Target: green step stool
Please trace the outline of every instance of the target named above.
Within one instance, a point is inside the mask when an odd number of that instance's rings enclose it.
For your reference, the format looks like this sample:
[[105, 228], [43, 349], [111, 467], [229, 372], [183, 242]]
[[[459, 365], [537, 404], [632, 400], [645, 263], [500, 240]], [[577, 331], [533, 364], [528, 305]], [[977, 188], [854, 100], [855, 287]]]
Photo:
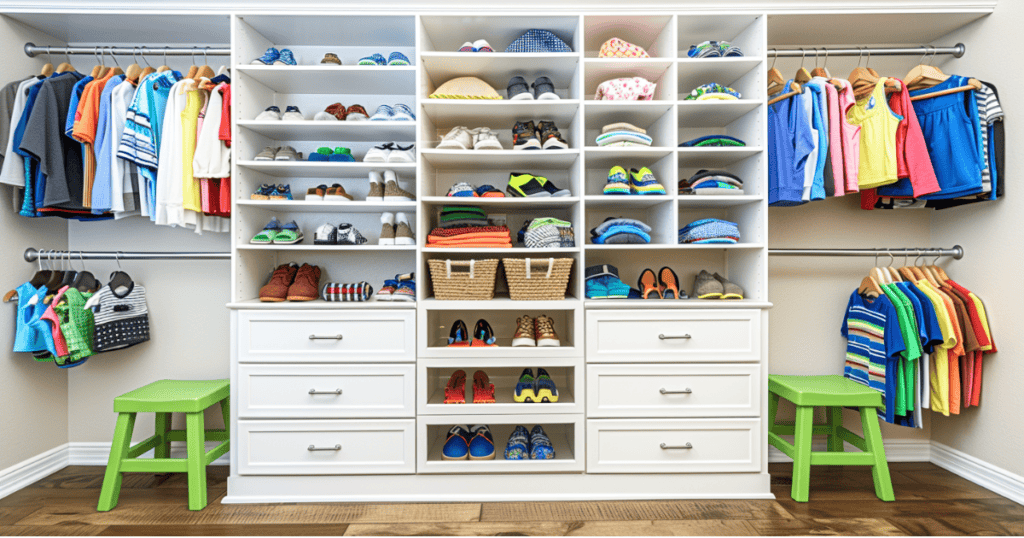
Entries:
[[[230, 413], [228, 380], [160, 380], [122, 395], [114, 399], [114, 411], [119, 414], [97, 510], [110, 511], [117, 505], [124, 472], [170, 473], [188, 472], [189, 509], [195, 511], [202, 510], [207, 504], [207, 489], [206, 466], [229, 450], [229, 435]], [[136, 416], [140, 412], [152, 412], [156, 414], [154, 435], [132, 447], [131, 442]], [[207, 430], [204, 426], [204, 410], [219, 402], [226, 427], [221, 430]], [[187, 457], [183, 459], [170, 457], [170, 441], [186, 441]], [[186, 430], [171, 430], [171, 413], [186, 413]], [[222, 441], [210, 451], [205, 450], [205, 440]], [[153, 459], [141, 459], [137, 457], [155, 448]]]
[[[895, 501], [876, 410], [883, 405], [881, 393], [868, 387], [839, 375], [803, 376], [769, 375], [769, 443], [793, 459], [792, 487], [791, 494], [794, 501], [808, 502], [810, 471], [811, 465], [860, 465], [871, 466], [876, 496], [883, 501]], [[865, 437], [861, 438], [842, 425], [842, 407], [859, 408]], [[775, 424], [780, 397], [796, 405], [796, 424]], [[815, 434], [828, 436], [826, 452], [812, 452], [812, 438]], [[826, 407], [827, 424], [813, 425], [814, 407]], [[862, 453], [844, 453], [844, 440], [860, 449]], [[793, 445], [782, 439], [781, 435], [794, 435]]]

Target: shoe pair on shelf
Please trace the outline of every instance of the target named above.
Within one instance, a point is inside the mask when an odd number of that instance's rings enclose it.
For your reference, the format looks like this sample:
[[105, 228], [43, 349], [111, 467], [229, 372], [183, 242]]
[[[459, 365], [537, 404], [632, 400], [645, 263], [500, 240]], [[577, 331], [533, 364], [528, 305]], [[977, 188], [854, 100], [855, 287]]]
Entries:
[[524, 173], [512, 172], [510, 175], [506, 191], [511, 197], [562, 197], [571, 196], [571, 192], [567, 189], [558, 188], [552, 181], [545, 177]]
[[618, 269], [612, 265], [606, 264], [602, 265], [595, 265], [585, 269], [585, 298], [590, 299], [625, 299], [629, 297], [631, 288], [620, 279]]
[[324, 111], [318, 112], [314, 115], [314, 121], [365, 121], [369, 119], [369, 115], [364, 107], [358, 104], [351, 105], [347, 108], [340, 103], [334, 103], [326, 107]]
[[397, 301], [410, 302], [416, 300], [415, 273], [397, 274], [394, 279], [386, 279], [381, 289], [377, 292], [376, 297], [378, 301]]
[[253, 200], [293, 200], [290, 185], [282, 184], [275, 185], [271, 184], [263, 184], [249, 197]]
[[381, 215], [382, 228], [379, 240], [379, 245], [415, 245], [416, 242], [407, 214], [402, 212], [394, 213], [386, 212]]
[[294, 161], [302, 159], [302, 153], [298, 152], [291, 146], [275, 147], [267, 146], [254, 157], [254, 161]]
[[540, 425], [536, 425], [529, 433], [524, 426], [517, 426], [509, 438], [503, 455], [506, 460], [555, 459], [555, 452], [550, 440]]
[[367, 57], [364, 57], [359, 60], [358, 65], [367, 66], [385, 66], [406, 66], [411, 65], [411, 63], [406, 55], [396, 51], [391, 53], [387, 59], [379, 53], [375, 53]]
[[293, 66], [297, 65], [293, 52], [289, 49], [283, 49], [279, 50], [271, 46], [263, 55], [253, 60], [250, 64], [257, 65], [289, 65]]
[[675, 272], [670, 268], [666, 266], [661, 268], [657, 274], [651, 269], [645, 269], [638, 278], [637, 287], [640, 293], [640, 298], [645, 299], [683, 299], [688, 297], [685, 291], [680, 289], [679, 280]]
[[513, 398], [516, 403], [557, 403], [558, 399], [558, 392], [555, 384], [548, 373], [544, 368], [538, 368], [537, 374], [534, 378], [532, 369], [526, 367], [521, 374], [516, 386]]
[[382, 202], [387, 201], [395, 202], [406, 201], [415, 201], [415, 195], [400, 188], [397, 180], [397, 176], [393, 170], [385, 170], [383, 173], [376, 171], [369, 172], [369, 176], [370, 188], [367, 197], [367, 201], [378, 201]]
[[308, 189], [304, 201], [330, 201], [337, 202], [354, 201], [353, 195], [348, 194], [342, 185], [336, 183], [329, 187], [324, 184], [314, 187]]
[[449, 131], [438, 144], [437, 149], [476, 150], [500, 150], [504, 149], [497, 137], [497, 134], [487, 127], [479, 127], [474, 129], [470, 129], [464, 126], [456, 126]]
[[[482, 370], [475, 371], [473, 382], [473, 396], [472, 403], [477, 404], [492, 403], [496, 403], [494, 395], [495, 387], [490, 381], [488, 375]], [[466, 374], [465, 370], [458, 370], [453, 373], [448, 382], [445, 389], [445, 404], [462, 404], [467, 403], [465, 390]]]
[[336, 226], [330, 223], [326, 223], [318, 227], [314, 235], [314, 245], [322, 245], [326, 246], [337, 245], [356, 246], [365, 244], [368, 240], [351, 224], [347, 223], [341, 223]]
[[370, 148], [364, 157], [363, 162], [412, 163], [416, 160], [414, 148], [415, 144], [410, 143], [408, 146], [404, 147], [397, 142], [391, 142]]
[[449, 430], [447, 438], [442, 450], [442, 459], [447, 460], [489, 460], [495, 458], [495, 451], [493, 437], [487, 425], [477, 425], [467, 428], [457, 425]]
[[449, 197], [489, 197], [496, 198], [505, 197], [505, 194], [491, 185], [487, 184], [477, 187], [467, 182], [458, 182], [453, 185], [445, 195]]
[[512, 343], [512, 347], [560, 347], [560, 340], [554, 329], [552, 318], [542, 315], [532, 319], [528, 314], [516, 319], [517, 325], [517, 329], [513, 336]]
[[466, 42], [459, 48], [458, 52], [494, 52], [494, 50], [485, 39], [480, 39], [474, 42]]
[[254, 119], [257, 121], [301, 121], [305, 118], [297, 106], [287, 106], [286, 111], [282, 114], [278, 106], [269, 106]]
[[667, 193], [664, 187], [658, 182], [653, 173], [647, 166], [639, 169], [632, 168], [628, 173], [622, 166], [614, 166], [609, 171], [607, 182], [603, 190], [603, 194], [608, 195], [666, 195]]
[[554, 85], [550, 78], [543, 76], [537, 78], [532, 85], [528, 85], [525, 78], [521, 76], [515, 76], [510, 79], [507, 88], [507, 99], [512, 100], [559, 100], [560, 98], [555, 92]]
[[470, 335], [464, 322], [460, 319], [454, 322], [450, 330], [447, 347], [497, 347], [495, 333], [487, 321], [482, 319], [478, 320], [474, 328], [474, 332]]
[[694, 296], [700, 299], [744, 299], [744, 292], [742, 288], [726, 279], [717, 273], [710, 273], [703, 270], [695, 277], [694, 288]]
[[380, 105], [375, 112], [370, 118], [371, 121], [414, 121], [416, 118], [412, 110], [408, 105], [402, 104], [398, 104], [393, 107], [388, 105]]
[[552, 121], [543, 120], [536, 124], [531, 120], [526, 122], [518, 121], [513, 127], [513, 150], [568, 149], [568, 144], [562, 137], [558, 129]]
[[301, 267], [294, 263], [287, 263], [276, 268], [268, 283], [260, 289], [259, 296], [261, 302], [309, 301], [316, 300], [319, 296], [319, 284], [322, 272], [318, 266], [303, 264]]
[[294, 220], [282, 225], [276, 216], [269, 221], [267, 225], [250, 240], [251, 244], [265, 245], [269, 244], [290, 245], [299, 243], [304, 239], [303, 234]]
[[333, 149], [326, 147], [319, 147], [316, 151], [310, 154], [308, 158], [308, 162], [355, 162], [355, 159], [351, 152], [351, 149], [346, 147], [337, 147]]

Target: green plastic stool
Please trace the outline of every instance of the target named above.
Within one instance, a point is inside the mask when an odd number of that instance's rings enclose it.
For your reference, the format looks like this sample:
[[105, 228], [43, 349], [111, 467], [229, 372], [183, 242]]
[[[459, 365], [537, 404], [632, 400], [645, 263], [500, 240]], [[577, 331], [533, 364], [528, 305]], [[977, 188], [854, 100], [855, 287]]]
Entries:
[[[111, 450], [97, 509], [99, 511], [110, 511], [117, 505], [124, 472], [142, 472], [155, 473], [188, 472], [189, 510], [202, 510], [207, 504], [206, 466], [229, 450], [229, 435], [230, 413], [228, 380], [161, 380], [124, 394], [114, 399], [114, 411], [119, 413]], [[155, 435], [136, 445], [130, 446], [136, 417], [139, 412], [156, 412]], [[224, 430], [207, 430], [204, 426], [204, 410], [219, 402], [226, 426]], [[169, 458], [171, 441], [186, 441], [187, 459]], [[171, 413], [186, 413], [186, 430], [171, 430]], [[205, 450], [205, 440], [222, 441], [210, 451]], [[153, 459], [139, 459], [137, 457], [155, 448]]]
[[[792, 489], [791, 494], [794, 501], [808, 502], [811, 465], [871, 465], [876, 496], [883, 501], [895, 501], [876, 410], [883, 405], [882, 396], [878, 391], [838, 375], [814, 376], [797, 376], [769, 375], [769, 443], [793, 459]], [[859, 408], [865, 437], [861, 438], [842, 426], [842, 407]], [[796, 424], [775, 424], [780, 397], [796, 404]], [[816, 434], [828, 435], [827, 452], [812, 452], [812, 437]], [[827, 424], [813, 425], [814, 407], [826, 407]], [[844, 440], [860, 449], [863, 453], [844, 453]], [[793, 445], [782, 439], [781, 435], [794, 435]]]

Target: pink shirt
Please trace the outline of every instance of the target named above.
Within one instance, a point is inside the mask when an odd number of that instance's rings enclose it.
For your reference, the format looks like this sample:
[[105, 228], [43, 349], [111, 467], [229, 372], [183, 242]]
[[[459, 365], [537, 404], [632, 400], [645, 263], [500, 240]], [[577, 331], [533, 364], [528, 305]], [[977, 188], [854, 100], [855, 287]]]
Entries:
[[46, 320], [51, 323], [51, 331], [54, 343], [54, 347], [59, 357], [65, 357], [70, 355], [65, 338], [64, 338], [59, 325], [59, 318], [55, 312], [54, 307], [61, 299], [63, 295], [70, 287], [64, 285], [56, 294], [53, 298], [50, 304], [41, 317], [41, 319]]
[[844, 178], [846, 183], [845, 194], [859, 192], [859, 182], [860, 126], [849, 123], [847, 113], [855, 105], [856, 101], [851, 84], [846, 79], [836, 79], [842, 84], [843, 90], [838, 92], [838, 100], [841, 117], [840, 130], [843, 154]]
[[913, 197], [917, 197], [937, 192], [941, 190], [934, 171], [921, 128], [911, 101], [908, 90], [902, 82], [896, 79], [900, 84], [900, 90], [890, 95], [889, 100], [890, 110], [904, 118], [897, 127], [896, 140], [898, 178], [909, 178], [913, 189]]
[[845, 180], [843, 154], [841, 139], [841, 123], [839, 98], [837, 89], [823, 77], [815, 77], [812, 81], [819, 82], [825, 92], [828, 111], [828, 139], [834, 183], [835, 196], [843, 196], [845, 192]]

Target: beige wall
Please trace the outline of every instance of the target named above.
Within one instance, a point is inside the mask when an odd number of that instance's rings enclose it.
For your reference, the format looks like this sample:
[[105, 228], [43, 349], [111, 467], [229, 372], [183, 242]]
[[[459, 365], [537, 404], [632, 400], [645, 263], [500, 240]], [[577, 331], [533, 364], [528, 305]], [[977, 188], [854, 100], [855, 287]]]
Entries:
[[[67, 417], [68, 395], [67, 372], [52, 364], [35, 362], [30, 354], [12, 352], [17, 303], [0, 304], [0, 326], [7, 328], [0, 337], [0, 410], [0, 470], [8, 467], [68, 442]], [[12, 208], [13, 188], [0, 185], [0, 228], [3, 232], [0, 262], [0, 274], [5, 276], [2, 292], [12, 289], [32, 277], [37, 267], [24, 262], [22, 254], [27, 247], [65, 249], [67, 244], [66, 224], [61, 220], [53, 218], [29, 219], [19, 216]], [[38, 33], [0, 16], [0, 51], [19, 51], [25, 42], [31, 40], [45, 45]], [[0, 77], [0, 85], [40, 69], [44, 61], [29, 58], [23, 54], [10, 53], [5, 56], [3, 73]]]

